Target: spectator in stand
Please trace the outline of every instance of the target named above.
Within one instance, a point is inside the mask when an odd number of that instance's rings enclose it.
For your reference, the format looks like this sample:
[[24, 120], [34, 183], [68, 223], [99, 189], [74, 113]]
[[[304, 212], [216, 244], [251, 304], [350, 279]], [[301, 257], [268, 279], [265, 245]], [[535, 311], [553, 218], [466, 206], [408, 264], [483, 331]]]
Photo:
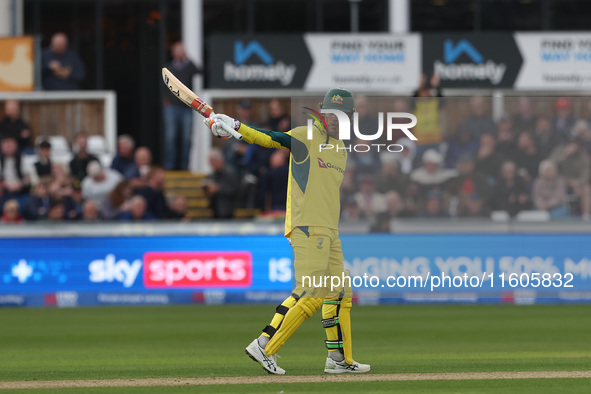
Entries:
[[83, 211], [83, 206], [84, 200], [82, 194], [81, 186], [79, 181], [75, 181], [71, 184], [69, 192], [65, 192], [63, 197], [64, 203], [65, 216], [65, 220], [78, 220], [82, 219]]
[[146, 147], [140, 147], [136, 149], [134, 157], [134, 166], [132, 170], [127, 174], [126, 179], [130, 182], [130, 186], [134, 189], [140, 189], [146, 186], [147, 176], [150, 170], [152, 163], [152, 155], [150, 150]]
[[371, 221], [375, 221], [380, 214], [387, 212], [388, 209], [387, 202], [385, 195], [376, 191], [376, 186], [375, 181], [372, 176], [366, 175], [361, 179], [360, 186], [360, 190], [354, 195], [354, 199], [359, 210], [360, 218]]
[[68, 174], [68, 170], [66, 165], [59, 163], [52, 163], [51, 172], [52, 179], [64, 183], [71, 181], [76, 182], [79, 184], [81, 182]]
[[28, 123], [25, 122], [20, 115], [20, 105], [18, 101], [14, 100], [6, 100], [4, 107], [5, 118], [0, 123], [0, 140], [1, 140], [7, 137], [13, 137], [18, 143], [19, 151], [26, 154], [33, 153], [31, 146], [31, 139], [32, 135], [31, 128]]
[[104, 220], [117, 220], [121, 215], [129, 210], [129, 199], [131, 198], [133, 191], [128, 181], [122, 180], [117, 185], [104, 199], [101, 205], [101, 215]]
[[[231, 138], [224, 141], [223, 149], [225, 158], [227, 164], [233, 167], [234, 171], [242, 178], [244, 170], [244, 157], [248, 149], [249, 144], [241, 140], [238, 140]], [[259, 127], [259, 124], [251, 117], [251, 104], [250, 100], [244, 99], [238, 102], [235, 109], [237, 120], [244, 124], [252, 125], [252, 127]]]
[[544, 159], [537, 150], [537, 148], [531, 132], [525, 131], [519, 135], [517, 143], [518, 153], [515, 160], [518, 170], [518, 174], [525, 180], [528, 185], [537, 177], [537, 172], [539, 167], [539, 163]]
[[[352, 150], [352, 152], [348, 154], [348, 161], [355, 169], [355, 170], [357, 176], [356, 183], [366, 176], [373, 176], [381, 171], [381, 165], [380, 154], [374, 149], [364, 150], [367, 149], [362, 147], [358, 151]], [[367, 145], [368, 142], [356, 137], [355, 136], [353, 145], [358, 146]]]
[[59, 179], [53, 178], [52, 179], [48, 186], [48, 191], [51, 201], [63, 199], [64, 197], [68, 195], [67, 181]]
[[458, 160], [461, 156], [470, 155], [474, 155], [477, 151], [479, 147], [479, 141], [469, 129], [465, 127], [459, 129], [455, 135], [449, 140], [445, 160], [445, 166], [448, 168], [455, 168]]
[[134, 177], [137, 169], [134, 160], [134, 154], [135, 142], [132, 137], [124, 133], [123, 135], [119, 136], [117, 142], [117, 155], [112, 159], [111, 168], [119, 172], [124, 177], [127, 179]]
[[158, 219], [170, 219], [176, 217], [175, 213], [171, 211], [164, 194], [165, 186], [165, 173], [163, 168], [158, 166], [152, 166], [146, 177], [146, 186], [135, 191], [135, 194], [141, 196], [145, 199], [147, 206], [147, 211], [153, 216]]
[[476, 154], [476, 161], [475, 170], [486, 176], [489, 185], [494, 186], [499, 176], [501, 167], [503, 162], [503, 157], [496, 150], [496, 142], [495, 138], [492, 134], [486, 133], [481, 135], [479, 148]]
[[2, 224], [12, 224], [23, 223], [24, 221], [23, 217], [20, 214], [19, 203], [16, 199], [11, 199], [6, 201], [3, 205], [3, 210], [1, 220]]
[[9, 196], [18, 200], [20, 205], [24, 205], [28, 193], [30, 188], [30, 178], [29, 174], [25, 173], [20, 153], [18, 151], [17, 141], [12, 137], [5, 137], [0, 144], [0, 167], [1, 175], [4, 180], [4, 184]]
[[174, 196], [169, 199], [169, 205], [171, 212], [171, 218], [175, 219], [179, 219], [182, 221], [187, 221], [191, 219], [187, 215], [188, 208], [187, 205], [187, 201], [186, 197], [182, 196]]
[[11, 197], [5, 187], [5, 183], [3, 178], [1, 174], [0, 175], [0, 210], [4, 205], [4, 204], [7, 200], [11, 199]]
[[267, 127], [271, 130], [282, 132], [286, 132], [290, 130], [291, 126], [291, 120], [284, 107], [278, 99], [271, 99], [268, 105], [269, 113], [269, 117], [267, 121]]
[[[164, 84], [160, 84], [162, 90], [163, 104], [163, 111], [165, 130], [165, 149], [164, 168], [168, 170], [172, 170], [176, 169], [187, 170], [189, 165], [189, 157], [192, 141], [194, 112], [175, 96], [169, 90]], [[186, 86], [192, 90], [193, 88], [193, 77], [198, 74], [202, 74], [202, 70], [191, 61], [187, 56], [183, 42], [177, 42], [173, 44], [171, 49], [172, 61], [165, 66]], [[177, 138], [180, 138], [181, 149], [179, 153]], [[180, 158], [180, 163], [176, 160]]]
[[265, 192], [265, 212], [276, 211], [285, 211], [286, 206], [289, 169], [289, 151], [282, 149], [277, 149], [270, 158], [270, 169], [265, 175], [263, 180], [264, 184], [263, 185]]
[[540, 163], [539, 173], [540, 177], [536, 178], [533, 184], [532, 197], [535, 208], [542, 211], [547, 211], [552, 219], [568, 218], [569, 212], [566, 203], [566, 183], [564, 179], [558, 175], [556, 167], [553, 161], [549, 160], [545, 160]]
[[93, 200], [88, 200], [83, 203], [82, 210], [82, 220], [86, 222], [96, 222], [100, 220], [98, 204]]
[[468, 155], [464, 155], [458, 160], [457, 167], [459, 173], [458, 182], [458, 204], [457, 211], [459, 216], [477, 216], [484, 213], [488, 203], [491, 189], [484, 175], [475, 170], [475, 163], [473, 157]]
[[491, 205], [493, 209], [506, 211], [509, 215], [513, 217], [520, 211], [529, 209], [531, 203], [528, 194], [527, 186], [523, 178], [517, 176], [517, 168], [514, 162], [509, 161], [505, 161], [502, 166], [500, 177], [494, 189]]
[[416, 182], [410, 182], [407, 188], [404, 193], [401, 197], [403, 201], [403, 209], [398, 216], [402, 217], [416, 217], [419, 212], [419, 204], [421, 200], [421, 189], [420, 185]]
[[[357, 95], [354, 100], [355, 100], [355, 108], [358, 119], [358, 129], [360, 133], [366, 135], [370, 135], [375, 134], [378, 130], [378, 121], [377, 112], [372, 111], [370, 112], [369, 104], [367, 99], [368, 98], [362, 95]], [[347, 143], [349, 141], [344, 141]]]
[[38, 161], [34, 163], [33, 170], [31, 174], [31, 184], [36, 185], [40, 178], [51, 176], [52, 172], [51, 149], [51, 144], [45, 140], [40, 143], [38, 151]]
[[46, 178], [34, 186], [31, 196], [27, 199], [26, 211], [25, 215], [27, 219], [33, 221], [42, 219], [46, 219], [49, 211], [51, 200], [49, 196], [48, 187], [50, 179]]
[[139, 195], [135, 195], [130, 199], [129, 204], [129, 210], [122, 213], [119, 220], [124, 221], [136, 221], [155, 220], [156, 218], [151, 212], [147, 210], [147, 203], [145, 198]]
[[567, 98], [563, 97], [555, 100], [555, 116], [553, 120], [552, 125], [554, 132], [560, 137], [562, 141], [566, 141], [573, 137], [571, 133], [572, 129], [575, 124], [575, 120], [571, 113], [571, 101]]
[[408, 184], [408, 178], [400, 172], [400, 165], [395, 155], [390, 154], [381, 156], [382, 160], [381, 172], [379, 174], [377, 180], [377, 190], [381, 193], [386, 193], [390, 191], [394, 191], [402, 195]]
[[236, 206], [236, 202], [239, 188], [238, 181], [236, 175], [231, 167], [225, 165], [225, 161], [222, 152], [218, 149], [212, 149], [209, 155], [209, 162], [213, 172], [209, 175], [204, 187], [206, 193], [210, 200], [210, 205], [214, 213], [214, 218], [228, 219], [233, 217], [234, 210]]
[[75, 155], [69, 164], [70, 170], [70, 174], [76, 179], [81, 181], [87, 176], [87, 172], [88, 164], [93, 161], [99, 161], [97, 157], [87, 152], [87, 144], [88, 138], [86, 134], [81, 132], [76, 135], [74, 143], [74, 147]]
[[508, 117], [504, 117], [499, 120], [498, 125], [498, 135], [496, 145], [496, 151], [506, 160], [515, 161], [519, 155], [515, 133], [512, 122]]
[[518, 111], [513, 117], [513, 122], [512, 120], [513, 127], [517, 134], [519, 134], [524, 131], [532, 131], [536, 127], [537, 121], [537, 117], [534, 112], [533, 107], [531, 101], [528, 97], [523, 96], [518, 98], [518, 106], [517, 104]]
[[388, 217], [391, 218], [402, 216], [405, 206], [400, 193], [393, 190], [385, 193], [386, 198], [387, 210]]
[[41, 56], [42, 78], [43, 90], [80, 90], [80, 84], [84, 79], [86, 75], [85, 67], [79, 56], [73, 51], [68, 49], [68, 37], [63, 33], [57, 33], [52, 36], [51, 40], [50, 47], [43, 50]]
[[109, 168], [103, 168], [98, 161], [93, 161], [88, 164], [87, 175], [82, 181], [81, 185], [83, 198], [86, 200], [94, 200], [100, 208], [100, 205], [105, 198], [117, 185], [122, 180], [122, 176], [116, 171]]
[[432, 190], [427, 193], [424, 205], [424, 207], [418, 217], [425, 218], [442, 218], [449, 217], [448, 213], [444, 209], [442, 204], [442, 200], [441, 193], [436, 190]]
[[433, 149], [428, 149], [423, 155], [423, 166], [413, 171], [410, 176], [410, 180], [421, 186], [421, 190], [424, 192], [434, 187], [441, 186], [450, 179], [457, 176], [457, 171], [452, 169], [446, 169], [439, 167], [443, 160], [442, 154]]
[[548, 117], [544, 116], [540, 116], [537, 120], [536, 125], [534, 129], [533, 135], [537, 149], [541, 157], [547, 158], [556, 147], [561, 144], [562, 140], [558, 134], [553, 131], [552, 126], [552, 122]]
[[[581, 119], [576, 122], [572, 132], [573, 135], [577, 136], [576, 138], [580, 141], [582, 150], [587, 154], [587, 156], [591, 157], [591, 129], [589, 124], [587, 120]], [[558, 146], [559, 144], [554, 145]]]
[[47, 217], [47, 221], [56, 222], [63, 221], [65, 216], [65, 208], [64, 204], [63, 199], [51, 200], [50, 206]]
[[433, 74], [428, 81], [426, 74], [422, 74], [420, 80], [419, 87], [414, 94], [415, 99], [413, 113], [417, 119], [417, 125], [411, 130], [417, 138], [418, 149], [417, 154], [420, 158], [426, 150], [431, 149], [439, 150], [439, 146], [443, 140], [443, 134], [441, 118], [442, 115], [441, 110], [443, 103], [441, 91], [439, 87], [440, 79], [437, 74]]
[[402, 137], [395, 142], [403, 147], [401, 152], [395, 155], [395, 157], [400, 164], [400, 169], [401, 173], [407, 176], [413, 171], [414, 167], [416, 152], [417, 151], [415, 142], [406, 137]]
[[486, 203], [485, 198], [478, 193], [473, 193], [473, 194], [466, 196], [463, 202], [459, 207], [459, 213], [458, 211], [460, 217], [488, 217], [490, 214], [490, 209]]
[[486, 105], [491, 102], [485, 102], [485, 99], [481, 96], [473, 96], [470, 100], [470, 104], [471, 116], [460, 125], [458, 131], [459, 134], [467, 133], [470, 137], [470, 139], [478, 141], [481, 134], [486, 133], [497, 135], [497, 127], [491, 116], [486, 113]]
[[589, 183], [591, 162], [587, 154], [582, 148], [582, 144], [580, 140], [575, 137], [563, 145], [556, 147], [548, 159], [553, 161], [557, 168], [559, 176], [566, 182], [567, 188], [567, 193], [573, 195], [579, 203], [579, 207], [571, 207], [571, 213], [578, 211], [581, 213], [584, 220], [591, 220], [591, 187]]

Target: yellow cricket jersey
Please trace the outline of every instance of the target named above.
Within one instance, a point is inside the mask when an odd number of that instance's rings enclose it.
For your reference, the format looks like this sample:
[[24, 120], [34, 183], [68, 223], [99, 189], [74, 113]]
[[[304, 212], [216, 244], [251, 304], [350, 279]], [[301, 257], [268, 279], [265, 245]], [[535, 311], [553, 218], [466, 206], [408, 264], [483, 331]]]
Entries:
[[417, 144], [421, 145], [441, 143], [442, 139], [441, 115], [440, 104], [440, 98], [421, 98], [417, 100], [416, 105], [415, 114], [417, 118], [417, 124], [413, 131], [415, 132], [418, 139]]
[[289, 237], [293, 229], [300, 226], [321, 226], [337, 230], [340, 213], [340, 187], [344, 176], [348, 154], [343, 141], [329, 137], [316, 125], [312, 129], [312, 138], [308, 139], [308, 128], [304, 126], [295, 128], [285, 133], [253, 128], [242, 124], [237, 131], [243, 135], [243, 140], [249, 143], [254, 143], [265, 147], [289, 149], [291, 153], [290, 158], [285, 227], [285, 236]]

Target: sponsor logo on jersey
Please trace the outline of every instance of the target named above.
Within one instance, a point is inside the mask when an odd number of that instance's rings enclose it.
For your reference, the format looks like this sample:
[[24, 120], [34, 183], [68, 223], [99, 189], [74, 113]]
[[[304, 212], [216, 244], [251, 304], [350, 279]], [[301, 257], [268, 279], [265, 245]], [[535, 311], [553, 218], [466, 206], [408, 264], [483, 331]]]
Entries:
[[318, 160], [318, 164], [320, 168], [327, 168], [327, 167], [324, 161], [319, 157], [316, 159]]

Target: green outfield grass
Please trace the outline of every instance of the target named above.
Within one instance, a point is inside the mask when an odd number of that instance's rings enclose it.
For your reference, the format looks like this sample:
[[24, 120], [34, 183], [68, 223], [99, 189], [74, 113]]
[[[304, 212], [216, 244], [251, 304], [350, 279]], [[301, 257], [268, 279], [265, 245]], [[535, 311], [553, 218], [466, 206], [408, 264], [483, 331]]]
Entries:
[[[265, 375], [262, 369], [244, 354], [244, 347], [261, 331], [274, 311], [274, 306], [199, 306], [79, 308], [71, 309], [0, 309], [0, 381], [247, 376]], [[372, 373], [410, 373], [591, 370], [591, 305], [545, 305], [523, 306], [501, 305], [403, 305], [355, 307], [352, 311], [355, 359], [372, 365]], [[528, 380], [405, 382], [386, 382], [246, 385], [236, 386], [201, 386], [199, 392], [334, 392], [358, 391], [385, 392], [396, 389], [405, 392], [506, 392], [511, 389], [517, 392], [589, 392], [591, 379], [532, 379]], [[322, 374], [326, 353], [323, 347], [324, 335], [319, 314], [306, 321], [281, 351], [280, 365], [291, 375], [307, 375]], [[44, 393], [105, 392], [131, 393], [150, 392], [192, 392], [185, 387], [145, 388], [37, 390]]]

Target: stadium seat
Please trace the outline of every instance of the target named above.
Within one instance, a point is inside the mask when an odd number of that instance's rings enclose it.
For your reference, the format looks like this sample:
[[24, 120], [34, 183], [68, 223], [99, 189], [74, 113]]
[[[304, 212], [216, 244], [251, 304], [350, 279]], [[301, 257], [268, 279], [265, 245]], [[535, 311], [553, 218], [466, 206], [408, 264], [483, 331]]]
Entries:
[[520, 211], [516, 216], [516, 221], [527, 222], [546, 222], [550, 221], [550, 215], [547, 211], [533, 210], [528, 211]]
[[68, 143], [64, 136], [51, 136], [47, 138], [51, 145], [51, 149], [52, 155], [60, 155], [72, 154]]
[[99, 135], [90, 135], [88, 137], [87, 148], [88, 152], [94, 155], [99, 156], [108, 153], [107, 145], [106, 141], [104, 137]]

